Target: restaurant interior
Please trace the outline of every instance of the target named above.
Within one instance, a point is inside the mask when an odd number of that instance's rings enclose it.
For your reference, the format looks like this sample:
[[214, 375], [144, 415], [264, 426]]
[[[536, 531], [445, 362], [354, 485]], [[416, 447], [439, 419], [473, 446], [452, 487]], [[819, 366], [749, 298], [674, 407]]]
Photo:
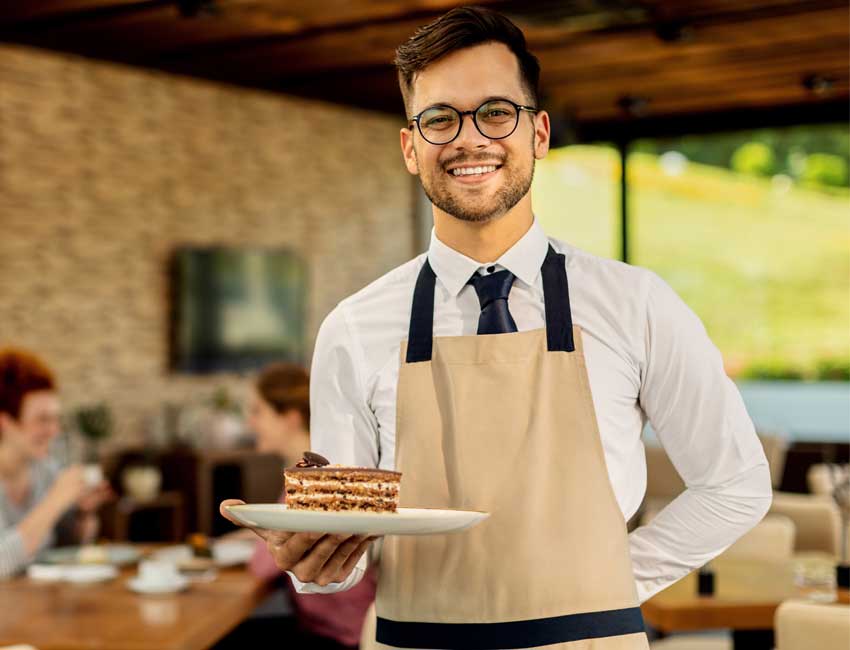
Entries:
[[[253, 570], [257, 539], [218, 514], [223, 498], [274, 504], [281, 497], [284, 465], [298, 461], [296, 441], [273, 451], [259, 443], [253, 421], [259, 371], [279, 362], [307, 369], [321, 321], [340, 301], [427, 248], [432, 226], [430, 203], [403, 164], [397, 141], [405, 116], [392, 56], [415, 29], [462, 3], [456, 0], [291, 0], [47, 0], [0, 4], [0, 349], [22, 350], [50, 368], [61, 404], [61, 424], [49, 452], [59, 467], [78, 465], [110, 492], [96, 512], [96, 533], [85, 543], [54, 545], [0, 580], [0, 648], [51, 650], [193, 650], [247, 647], [274, 638], [277, 648], [326, 647], [286, 640], [299, 613], [282, 575], [270, 580]], [[552, 151], [537, 167], [533, 191], [537, 218], [549, 234], [599, 255], [650, 268], [671, 284], [704, 322], [747, 406], [769, 461], [774, 497], [768, 516], [718, 558], [641, 604], [652, 650], [846, 650], [850, 645], [850, 110], [850, 9], [844, 0], [478, 0], [515, 20], [541, 62], [541, 103], [552, 119]], [[649, 424], [645, 433], [647, 494], [627, 530], [644, 525], [686, 488]], [[368, 616], [360, 637], [344, 647], [376, 648]]]

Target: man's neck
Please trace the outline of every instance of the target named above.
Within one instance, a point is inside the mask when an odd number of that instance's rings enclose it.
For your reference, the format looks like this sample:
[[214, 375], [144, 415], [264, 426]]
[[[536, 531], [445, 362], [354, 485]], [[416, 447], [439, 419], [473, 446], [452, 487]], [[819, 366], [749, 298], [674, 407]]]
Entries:
[[442, 243], [468, 257], [482, 263], [492, 262], [497, 260], [528, 232], [534, 220], [530, 202], [521, 209], [519, 204], [503, 216], [484, 222], [471, 222], [458, 219], [438, 209], [434, 208], [434, 226], [436, 236]]

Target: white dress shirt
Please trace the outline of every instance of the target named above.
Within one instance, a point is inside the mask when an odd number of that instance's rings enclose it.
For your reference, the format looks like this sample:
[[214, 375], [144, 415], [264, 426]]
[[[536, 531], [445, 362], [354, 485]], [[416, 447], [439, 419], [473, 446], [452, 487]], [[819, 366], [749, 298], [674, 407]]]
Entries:
[[[698, 318], [660, 277], [647, 270], [592, 255], [546, 236], [536, 220], [526, 234], [498, 260], [483, 265], [451, 249], [432, 234], [427, 256], [437, 277], [434, 305], [434, 336], [476, 335], [480, 307], [474, 287], [465, 284], [473, 274], [509, 269], [516, 277], [508, 301], [519, 332], [545, 327], [541, 266], [549, 244], [565, 255], [573, 322], [582, 329], [587, 371], [610, 481], [626, 522], [642, 503], [646, 486], [646, 463], [641, 434], [647, 418], [688, 488], [650, 522], [629, 534], [630, 551], [640, 603], [711, 559], [757, 523], [768, 510], [772, 497], [767, 460], [736, 387], [724, 372], [721, 357]], [[415, 281], [427, 255], [423, 254], [387, 274], [337, 305], [321, 326], [315, 347], [311, 376], [311, 436], [313, 449], [335, 463], [394, 469], [395, 424], [400, 342], [407, 339]], [[298, 591], [317, 593], [344, 590], [360, 580], [367, 564], [365, 556], [346, 581], [322, 587], [292, 579]]]

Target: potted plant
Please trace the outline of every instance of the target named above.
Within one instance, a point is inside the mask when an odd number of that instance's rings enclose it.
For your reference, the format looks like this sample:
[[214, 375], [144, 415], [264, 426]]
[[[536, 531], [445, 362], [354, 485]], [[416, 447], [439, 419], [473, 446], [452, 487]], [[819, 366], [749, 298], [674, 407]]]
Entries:
[[83, 438], [85, 446], [84, 453], [84, 463], [96, 463], [99, 459], [99, 445], [113, 434], [113, 420], [111, 411], [106, 403], [99, 403], [94, 405], [81, 407], [75, 412], [75, 418], [77, 429]]

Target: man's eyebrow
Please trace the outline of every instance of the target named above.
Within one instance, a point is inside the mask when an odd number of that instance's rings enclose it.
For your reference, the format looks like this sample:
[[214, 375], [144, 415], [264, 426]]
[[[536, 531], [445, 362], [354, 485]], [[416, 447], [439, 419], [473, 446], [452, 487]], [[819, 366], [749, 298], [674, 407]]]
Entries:
[[[497, 100], [508, 100], [507, 95], [491, 95], [481, 100], [475, 107], [477, 108], [486, 103]], [[440, 107], [447, 107], [456, 108], [451, 102], [435, 102], [424, 107], [420, 112], [420, 113], [431, 108]]]

